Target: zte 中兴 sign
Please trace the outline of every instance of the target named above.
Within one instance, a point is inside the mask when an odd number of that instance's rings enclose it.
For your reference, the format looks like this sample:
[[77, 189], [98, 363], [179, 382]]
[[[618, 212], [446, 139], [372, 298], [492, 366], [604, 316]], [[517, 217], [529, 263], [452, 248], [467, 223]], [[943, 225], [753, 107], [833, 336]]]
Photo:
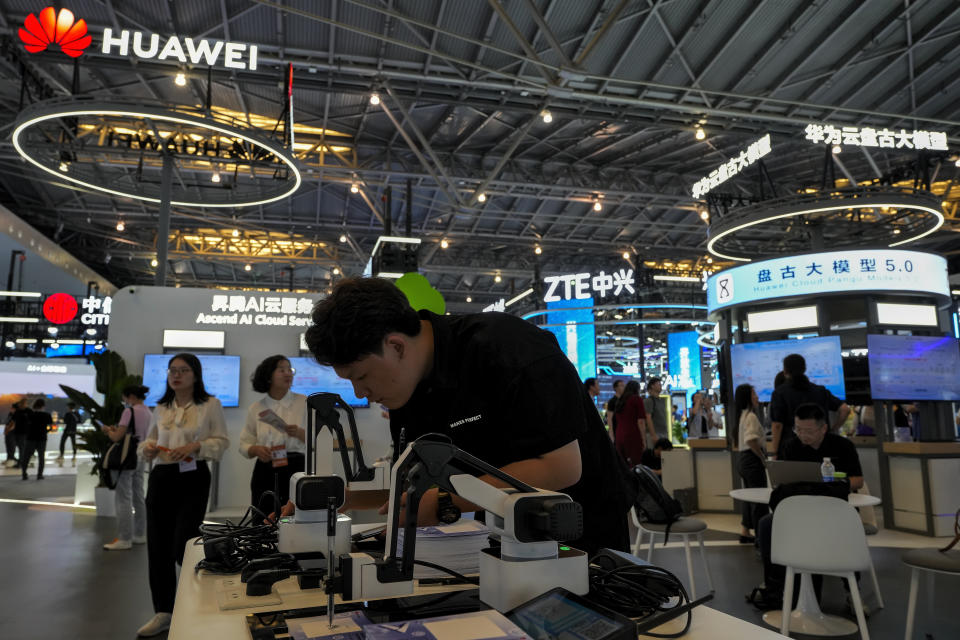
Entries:
[[[134, 56], [142, 59], [173, 60], [183, 64], [214, 66], [239, 70], [257, 70], [258, 46], [219, 40], [197, 39], [175, 35], [164, 36], [154, 33], [125, 29], [117, 30], [107, 27], [102, 34], [100, 50], [103, 54], [125, 57]], [[92, 42], [92, 36], [87, 35], [87, 27], [84, 19], [76, 20], [72, 12], [67, 9], [60, 9], [58, 13], [53, 7], [46, 7], [39, 15], [29, 14], [18, 34], [26, 49], [32, 53], [40, 53], [55, 45], [59, 46], [62, 52], [71, 57], [79, 57]]]

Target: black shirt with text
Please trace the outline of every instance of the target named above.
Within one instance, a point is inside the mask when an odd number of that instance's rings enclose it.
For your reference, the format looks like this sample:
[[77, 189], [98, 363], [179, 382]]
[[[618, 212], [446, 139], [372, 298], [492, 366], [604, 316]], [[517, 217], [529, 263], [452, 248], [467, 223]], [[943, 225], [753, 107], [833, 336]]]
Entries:
[[583, 472], [578, 483], [561, 490], [584, 507], [584, 537], [568, 543], [591, 553], [602, 547], [626, 550], [629, 544], [626, 516], [630, 505], [621, 468], [602, 421], [576, 371], [551, 334], [519, 318], [504, 313], [487, 313], [461, 316], [441, 316], [422, 310], [419, 316], [431, 323], [434, 333], [434, 363], [430, 375], [420, 382], [406, 406], [390, 411], [390, 426], [397, 456], [401, 450], [400, 442], [407, 444], [428, 433], [444, 434], [458, 447], [497, 468], [544, 455], [576, 440], [579, 444]]

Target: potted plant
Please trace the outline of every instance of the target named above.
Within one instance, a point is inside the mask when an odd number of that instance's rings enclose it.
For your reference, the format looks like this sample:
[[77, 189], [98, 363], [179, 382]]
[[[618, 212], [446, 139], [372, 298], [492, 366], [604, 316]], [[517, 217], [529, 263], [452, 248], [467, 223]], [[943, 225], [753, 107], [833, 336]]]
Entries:
[[81, 441], [80, 448], [91, 453], [93, 461], [92, 474], [97, 476], [98, 482], [95, 492], [95, 498], [98, 515], [113, 515], [114, 502], [110, 472], [102, 467], [103, 458], [112, 443], [109, 436], [100, 428], [104, 425], [113, 425], [118, 422], [123, 411], [122, 390], [129, 385], [140, 384], [142, 377], [128, 374], [123, 358], [117, 353], [109, 350], [102, 353], [91, 355], [90, 359], [96, 370], [96, 389], [104, 397], [102, 405], [86, 393], [65, 385], [60, 385], [72, 402], [83, 408], [90, 419], [93, 428], [80, 430], [78, 434]]

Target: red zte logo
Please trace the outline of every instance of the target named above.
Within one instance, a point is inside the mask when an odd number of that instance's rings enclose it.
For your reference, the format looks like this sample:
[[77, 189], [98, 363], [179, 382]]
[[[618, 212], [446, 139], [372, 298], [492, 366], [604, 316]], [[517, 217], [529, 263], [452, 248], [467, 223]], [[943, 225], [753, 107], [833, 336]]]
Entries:
[[91, 43], [93, 37], [87, 34], [87, 26], [84, 19], [75, 21], [74, 15], [69, 9], [62, 9], [58, 12], [52, 7], [48, 7], [41, 11], [38, 18], [35, 14], [31, 14], [26, 18], [24, 26], [17, 31], [27, 50], [32, 53], [38, 53], [46, 50], [50, 44], [54, 43], [60, 46], [63, 53], [74, 58], [79, 57]]

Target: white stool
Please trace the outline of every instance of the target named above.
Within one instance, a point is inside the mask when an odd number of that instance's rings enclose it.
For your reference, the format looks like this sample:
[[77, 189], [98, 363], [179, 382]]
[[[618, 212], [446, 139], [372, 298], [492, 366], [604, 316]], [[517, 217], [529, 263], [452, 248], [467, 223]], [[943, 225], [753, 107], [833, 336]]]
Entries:
[[[691, 600], [696, 599], [696, 593], [689, 538], [694, 535], [699, 543], [700, 553], [710, 592], [714, 591], [712, 579], [706, 557], [703, 536], [703, 532], [707, 530], [707, 524], [703, 521], [695, 518], [681, 517], [670, 526], [670, 536], [677, 535], [683, 537]], [[652, 563], [655, 540], [657, 535], [665, 536], [667, 525], [639, 521], [635, 509], [631, 509], [631, 515], [634, 524], [638, 529], [633, 551], [634, 556], [638, 556], [643, 543], [643, 533], [650, 534], [648, 551], [646, 561]]]
[[905, 636], [905, 640], [912, 640], [917, 596], [918, 592], [919, 572], [924, 571], [928, 572], [927, 576], [928, 590], [926, 596], [932, 607], [933, 597], [933, 579], [935, 574], [960, 575], [960, 550], [955, 550], [944, 552], [931, 548], [911, 550], [904, 554], [902, 560], [907, 566], [912, 567]]

